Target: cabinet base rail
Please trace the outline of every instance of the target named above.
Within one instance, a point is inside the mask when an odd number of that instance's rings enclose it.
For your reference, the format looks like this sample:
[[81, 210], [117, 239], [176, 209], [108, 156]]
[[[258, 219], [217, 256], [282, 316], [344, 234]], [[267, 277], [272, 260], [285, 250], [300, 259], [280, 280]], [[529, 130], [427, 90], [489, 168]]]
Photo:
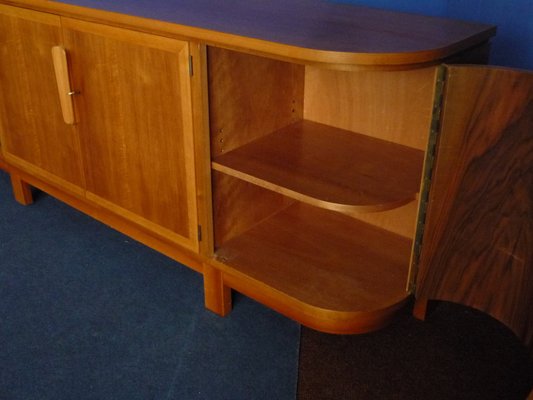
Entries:
[[84, 198], [61, 189], [57, 189], [56, 187], [9, 164], [6, 164], [4, 169], [10, 174], [12, 187], [15, 199], [20, 203], [27, 206], [33, 202], [33, 196], [31, 191], [31, 187], [37, 188], [68, 205], [74, 208], [145, 245], [192, 269], [197, 272], [203, 273], [202, 266], [203, 261], [201, 256], [193, 253], [159, 237], [115, 213], [96, 205]]
[[343, 311], [329, 310], [313, 306], [281, 292], [244, 274], [240, 273], [221, 263], [192, 253], [156, 236], [116, 214], [97, 206], [85, 199], [60, 189], [7, 163], [3, 163], [1, 168], [10, 174], [14, 197], [22, 205], [32, 204], [33, 200], [32, 187], [37, 188], [72, 207], [163, 254], [203, 275], [205, 302], [206, 308], [221, 316], [226, 316], [231, 310], [231, 289], [235, 290], [310, 328], [329, 333], [342, 334], [354, 334], [374, 331], [384, 327], [393, 320], [396, 314], [408, 301], [409, 293], [403, 299], [381, 309], [375, 310]]

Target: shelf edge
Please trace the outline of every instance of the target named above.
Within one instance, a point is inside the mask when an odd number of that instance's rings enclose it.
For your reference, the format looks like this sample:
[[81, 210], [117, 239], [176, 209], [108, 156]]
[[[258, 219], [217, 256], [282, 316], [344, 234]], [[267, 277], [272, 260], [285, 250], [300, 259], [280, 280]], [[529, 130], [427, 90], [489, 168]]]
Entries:
[[364, 311], [342, 311], [327, 309], [311, 305], [278, 290], [245, 274], [233, 269], [229, 266], [215, 259], [209, 261], [211, 266], [221, 271], [224, 284], [231, 288], [292, 319], [310, 328], [327, 333], [338, 334], [358, 334], [372, 332], [380, 329], [392, 322], [397, 312], [403, 308], [409, 300], [411, 295], [407, 291], [404, 298], [394, 300], [389, 304], [379, 309]]

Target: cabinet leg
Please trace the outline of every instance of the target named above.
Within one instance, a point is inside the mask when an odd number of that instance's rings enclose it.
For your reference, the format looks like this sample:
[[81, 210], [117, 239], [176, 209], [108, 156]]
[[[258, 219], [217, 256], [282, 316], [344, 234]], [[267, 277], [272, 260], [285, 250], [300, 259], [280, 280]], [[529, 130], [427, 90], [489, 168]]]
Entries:
[[418, 298], [420, 299], [416, 299], [413, 309], [413, 316], [418, 319], [424, 321], [426, 317], [428, 305], [428, 300], [423, 298]]
[[232, 307], [231, 300], [231, 288], [225, 285], [224, 285], [222, 273], [217, 269], [205, 263], [203, 266], [205, 304], [206, 308], [221, 316], [225, 316], [230, 312]]
[[19, 203], [23, 205], [29, 205], [33, 203], [33, 198], [30, 185], [22, 180], [17, 174], [11, 173], [10, 175], [12, 188], [15, 200]]

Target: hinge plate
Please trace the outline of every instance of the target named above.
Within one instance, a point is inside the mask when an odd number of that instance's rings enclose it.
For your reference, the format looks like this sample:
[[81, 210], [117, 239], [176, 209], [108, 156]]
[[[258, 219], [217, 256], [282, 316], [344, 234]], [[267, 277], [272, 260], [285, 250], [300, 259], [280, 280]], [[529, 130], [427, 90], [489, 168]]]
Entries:
[[418, 271], [427, 214], [427, 209], [429, 201], [429, 196], [436, 155], [436, 150], [439, 132], [440, 132], [442, 107], [446, 76], [446, 66], [440, 66], [437, 71], [436, 84], [433, 108], [431, 125], [423, 171], [422, 185], [421, 189], [415, 237], [407, 287], [407, 292], [414, 293], [416, 289], [416, 279]]
[[189, 57], [189, 75], [192, 76], [193, 76], [194, 72], [193, 67], [193, 57], [191, 54]]

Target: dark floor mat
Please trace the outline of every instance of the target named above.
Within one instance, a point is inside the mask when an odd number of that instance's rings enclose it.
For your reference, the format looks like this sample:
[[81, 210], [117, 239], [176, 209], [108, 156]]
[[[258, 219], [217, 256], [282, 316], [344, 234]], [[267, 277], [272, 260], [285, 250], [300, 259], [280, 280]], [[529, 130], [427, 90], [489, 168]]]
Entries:
[[439, 302], [425, 322], [414, 319], [407, 310], [390, 326], [375, 333], [360, 335], [330, 335], [303, 328], [301, 334], [298, 400], [345, 399], [433, 399], [469, 399], [510, 399], [525, 400], [533, 384], [533, 362], [527, 351], [510, 330], [489, 316], [475, 310], [451, 303]]

